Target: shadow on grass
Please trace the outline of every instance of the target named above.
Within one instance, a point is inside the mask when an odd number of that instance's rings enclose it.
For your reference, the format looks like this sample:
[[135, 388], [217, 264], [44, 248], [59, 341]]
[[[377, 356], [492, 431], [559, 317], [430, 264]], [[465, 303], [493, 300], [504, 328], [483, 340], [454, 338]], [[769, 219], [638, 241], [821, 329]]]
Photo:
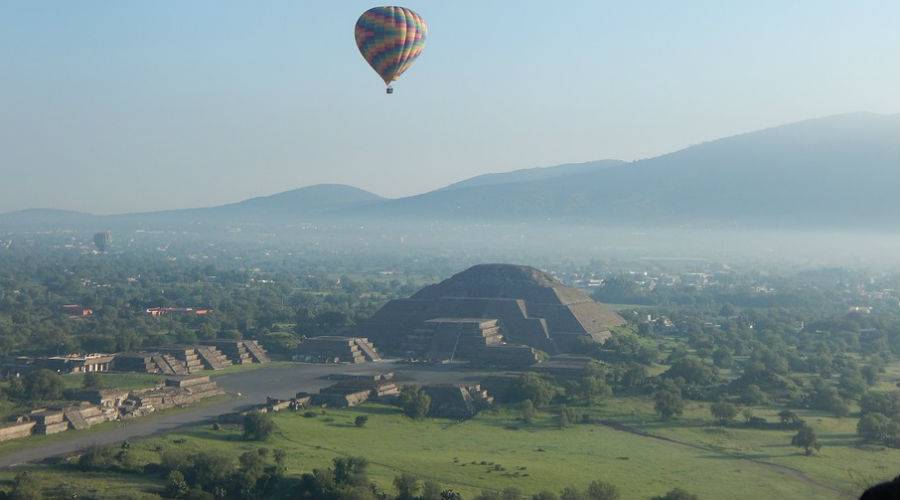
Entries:
[[362, 405], [354, 407], [349, 410], [356, 413], [360, 413], [368, 415], [389, 415], [396, 416], [402, 413], [400, 408], [391, 406], [381, 405]]
[[198, 428], [196, 429], [192, 429], [187, 435], [195, 438], [228, 442], [237, 442], [244, 441], [241, 433], [227, 430], [221, 430], [217, 431], [207, 428]]

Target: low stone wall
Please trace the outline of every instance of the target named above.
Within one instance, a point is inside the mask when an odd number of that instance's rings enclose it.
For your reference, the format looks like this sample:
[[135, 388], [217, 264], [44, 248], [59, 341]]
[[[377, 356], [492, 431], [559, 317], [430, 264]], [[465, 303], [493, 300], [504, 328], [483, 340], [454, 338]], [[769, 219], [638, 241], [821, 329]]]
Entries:
[[85, 391], [88, 401], [59, 409], [39, 409], [20, 417], [21, 422], [0, 427], [0, 441], [23, 438], [33, 434], [55, 434], [72, 428], [78, 430], [86, 429], [103, 422], [138, 417], [157, 411], [178, 406], [186, 406], [203, 399], [225, 393], [207, 376], [173, 378], [166, 380], [165, 384], [150, 388], [128, 392], [120, 391]]
[[33, 420], [28, 422], [22, 422], [0, 427], [0, 442], [25, 437], [31, 435], [36, 424]]

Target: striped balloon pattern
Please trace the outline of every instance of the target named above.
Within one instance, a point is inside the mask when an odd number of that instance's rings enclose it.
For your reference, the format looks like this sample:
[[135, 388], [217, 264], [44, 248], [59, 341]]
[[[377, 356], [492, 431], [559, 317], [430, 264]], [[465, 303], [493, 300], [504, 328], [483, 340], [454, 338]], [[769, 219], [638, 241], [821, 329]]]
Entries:
[[356, 23], [355, 36], [358, 48], [365, 59], [388, 85], [406, 71], [421, 53], [424, 47], [427, 31], [427, 25], [420, 15], [405, 7], [384, 6], [370, 9], [363, 13]]

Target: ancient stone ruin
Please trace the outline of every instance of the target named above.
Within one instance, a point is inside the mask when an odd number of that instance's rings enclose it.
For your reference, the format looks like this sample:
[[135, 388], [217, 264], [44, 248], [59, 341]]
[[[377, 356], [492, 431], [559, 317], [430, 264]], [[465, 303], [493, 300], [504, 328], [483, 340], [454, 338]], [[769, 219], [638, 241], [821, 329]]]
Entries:
[[207, 376], [185, 376], [166, 379], [164, 384], [146, 389], [132, 391], [106, 390], [86, 390], [76, 393], [76, 398], [83, 399], [80, 403], [54, 408], [39, 408], [19, 417], [16, 423], [0, 427], [0, 441], [22, 438], [34, 434], [54, 434], [71, 429], [80, 430], [87, 429], [99, 423], [143, 416], [153, 412], [179, 406], [186, 406], [207, 398], [225, 393]]
[[235, 364], [256, 363], [268, 363], [270, 360], [265, 350], [254, 341], [213, 340], [204, 342], [200, 345], [159, 347], [149, 352], [124, 353], [115, 355], [114, 368], [121, 371], [134, 371], [167, 375], [185, 375], [205, 370], [219, 370]]
[[312, 397], [312, 404], [323, 405], [334, 407], [351, 407], [370, 400], [389, 401], [399, 396], [399, 389], [393, 380], [393, 371], [381, 374], [371, 375], [347, 375], [339, 376], [336, 383], [320, 390], [320, 392]]
[[271, 362], [269, 356], [264, 349], [254, 340], [228, 340], [219, 339], [200, 341], [201, 345], [206, 346], [215, 347], [220, 351], [234, 364], [265, 363]]
[[297, 349], [297, 353], [294, 357], [296, 361], [315, 362], [352, 363], [360, 363], [378, 361], [381, 357], [373, 344], [367, 338], [357, 337], [325, 336], [307, 338], [302, 341]]
[[441, 384], [423, 386], [422, 390], [432, 399], [428, 415], [432, 417], [458, 419], [466, 419], [474, 417], [477, 413], [492, 406], [494, 400], [480, 384]]
[[623, 318], [607, 307], [594, 301], [581, 291], [564, 285], [548, 274], [531, 267], [505, 264], [486, 264], [472, 267], [438, 284], [427, 286], [409, 298], [390, 301], [358, 329], [367, 335], [385, 352], [400, 356], [417, 357], [440, 349], [443, 358], [453, 351], [450, 340], [455, 334], [443, 332], [455, 329], [456, 337], [468, 348], [478, 344], [478, 356], [468, 356], [485, 362], [506, 357], [520, 359], [527, 357], [527, 351], [510, 349], [491, 351], [494, 347], [504, 345], [526, 346], [552, 354], [574, 351], [580, 341], [603, 342], [611, 335], [610, 329], [624, 323]]
[[141, 416], [157, 411], [172, 408], [178, 406], [186, 406], [206, 398], [224, 394], [217, 384], [207, 376], [188, 376], [186, 377], [176, 377], [167, 379], [164, 385], [148, 389], [132, 391], [122, 405], [120, 409], [122, 418], [129, 418]]

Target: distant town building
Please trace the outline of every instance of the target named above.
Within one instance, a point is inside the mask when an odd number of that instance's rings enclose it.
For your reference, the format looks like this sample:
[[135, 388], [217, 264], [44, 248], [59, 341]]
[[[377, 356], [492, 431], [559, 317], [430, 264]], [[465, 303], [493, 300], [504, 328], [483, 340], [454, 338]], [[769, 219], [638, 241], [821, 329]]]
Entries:
[[209, 308], [177, 307], [152, 307], [145, 310], [146, 314], [152, 317], [159, 317], [171, 314], [204, 316], [213, 312], [213, 309]]
[[82, 306], [77, 304], [67, 304], [61, 306], [61, 310], [71, 318], [82, 318], [91, 317], [93, 314], [93, 310]]
[[20, 356], [4, 364], [2, 370], [6, 376], [16, 376], [36, 369], [46, 369], [60, 373], [109, 372], [115, 355], [95, 353], [92, 354], [73, 354], [61, 356], [35, 357]]

